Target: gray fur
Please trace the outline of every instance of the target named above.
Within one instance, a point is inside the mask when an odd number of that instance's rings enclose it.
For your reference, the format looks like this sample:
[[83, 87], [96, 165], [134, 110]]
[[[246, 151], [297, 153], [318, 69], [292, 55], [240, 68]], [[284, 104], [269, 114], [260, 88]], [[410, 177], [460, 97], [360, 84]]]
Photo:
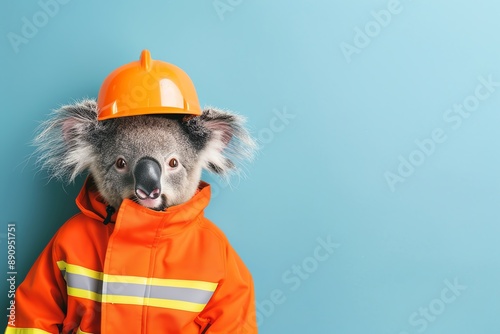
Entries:
[[[255, 142], [244, 127], [245, 119], [232, 113], [211, 108], [204, 110], [201, 116], [191, 117], [155, 115], [134, 116], [97, 121], [97, 103], [93, 100], [84, 100], [71, 105], [66, 105], [55, 111], [48, 120], [41, 124], [39, 134], [34, 141], [39, 155], [38, 161], [42, 167], [48, 170], [50, 176], [71, 183], [76, 176], [86, 171], [90, 173], [102, 197], [111, 205], [117, 208], [125, 198], [130, 198], [145, 206], [158, 210], [187, 201], [194, 195], [200, 181], [202, 168], [226, 177], [232, 172], [237, 171], [241, 161], [251, 159], [256, 148]], [[162, 168], [161, 185], [162, 197], [153, 203], [143, 203], [134, 196], [134, 182], [133, 170], [138, 160], [144, 157], [149, 157], [159, 161]], [[120, 156], [127, 161], [127, 168], [119, 171], [115, 166], [115, 162]], [[167, 163], [174, 156], [179, 162], [179, 166], [173, 170]]]

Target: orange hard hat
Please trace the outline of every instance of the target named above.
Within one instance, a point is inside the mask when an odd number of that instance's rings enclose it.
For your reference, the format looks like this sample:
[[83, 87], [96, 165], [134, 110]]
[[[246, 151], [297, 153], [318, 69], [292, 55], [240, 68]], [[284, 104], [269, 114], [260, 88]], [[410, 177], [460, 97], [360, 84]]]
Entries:
[[152, 60], [149, 50], [143, 50], [139, 61], [132, 62], [116, 69], [105, 79], [100, 89], [97, 101], [98, 107], [98, 120], [104, 120], [112, 118], [150, 114], [178, 114], [201, 115], [201, 110], [195, 88], [190, 78], [183, 70], [176, 66], [159, 60]]

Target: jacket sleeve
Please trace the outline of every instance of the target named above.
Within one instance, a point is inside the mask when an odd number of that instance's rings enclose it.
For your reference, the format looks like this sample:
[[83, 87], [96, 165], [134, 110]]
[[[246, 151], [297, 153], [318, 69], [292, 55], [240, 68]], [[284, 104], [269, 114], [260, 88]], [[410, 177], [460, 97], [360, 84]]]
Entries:
[[14, 317], [8, 318], [8, 326], [5, 332], [7, 334], [34, 334], [59, 333], [65, 316], [64, 313], [67, 298], [65, 281], [62, 274], [57, 265], [57, 258], [55, 255], [54, 245], [57, 233], [43, 251], [34, 264], [28, 273], [25, 279], [18, 287], [15, 294], [15, 310]]
[[253, 281], [250, 273], [243, 262], [232, 248], [229, 245], [226, 250], [226, 276], [220, 283], [211, 299], [205, 308], [200, 314], [196, 322], [201, 326], [199, 334], [254, 334], [258, 333], [256, 318], [254, 291]]

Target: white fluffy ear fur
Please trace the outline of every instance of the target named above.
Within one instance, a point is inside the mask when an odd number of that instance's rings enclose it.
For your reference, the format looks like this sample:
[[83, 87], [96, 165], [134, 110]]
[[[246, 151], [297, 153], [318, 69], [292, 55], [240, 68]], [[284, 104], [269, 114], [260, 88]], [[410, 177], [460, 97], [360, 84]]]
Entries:
[[50, 177], [54, 177], [68, 182], [72, 182], [76, 176], [89, 168], [94, 153], [91, 145], [89, 141], [91, 131], [96, 129], [98, 125], [97, 120], [97, 103], [93, 100], [83, 100], [72, 105], [66, 105], [55, 111], [51, 114], [51, 117], [40, 125], [38, 134], [34, 140], [34, 144], [37, 148], [35, 153], [38, 154], [37, 162], [43, 168], [48, 170]]
[[228, 176], [231, 172], [235, 172], [239, 170], [239, 164], [243, 161], [252, 159], [257, 146], [255, 141], [250, 135], [244, 126], [246, 120], [242, 116], [226, 111], [218, 110], [214, 108], [206, 108], [199, 118], [202, 126], [207, 130], [208, 136], [206, 143], [200, 153], [200, 157], [204, 168], [222, 176]]

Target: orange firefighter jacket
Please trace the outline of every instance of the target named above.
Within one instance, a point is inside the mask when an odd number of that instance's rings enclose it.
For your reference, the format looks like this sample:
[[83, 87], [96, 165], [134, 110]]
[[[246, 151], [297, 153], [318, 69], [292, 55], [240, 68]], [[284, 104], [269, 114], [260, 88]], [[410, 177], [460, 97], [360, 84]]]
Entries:
[[47, 333], [148, 333], [217, 334], [238, 333], [253, 334], [257, 331], [253, 284], [251, 275], [224, 235], [214, 224], [204, 217], [203, 211], [210, 201], [210, 186], [202, 181], [198, 191], [190, 201], [161, 212], [148, 209], [128, 199], [124, 200], [118, 211], [111, 218], [112, 223], [104, 225], [103, 220], [106, 215], [106, 206], [87, 180], [76, 201], [81, 211], [62, 226], [41, 254], [16, 292], [15, 301], [15, 320], [10, 319], [6, 333], [38, 334]]

